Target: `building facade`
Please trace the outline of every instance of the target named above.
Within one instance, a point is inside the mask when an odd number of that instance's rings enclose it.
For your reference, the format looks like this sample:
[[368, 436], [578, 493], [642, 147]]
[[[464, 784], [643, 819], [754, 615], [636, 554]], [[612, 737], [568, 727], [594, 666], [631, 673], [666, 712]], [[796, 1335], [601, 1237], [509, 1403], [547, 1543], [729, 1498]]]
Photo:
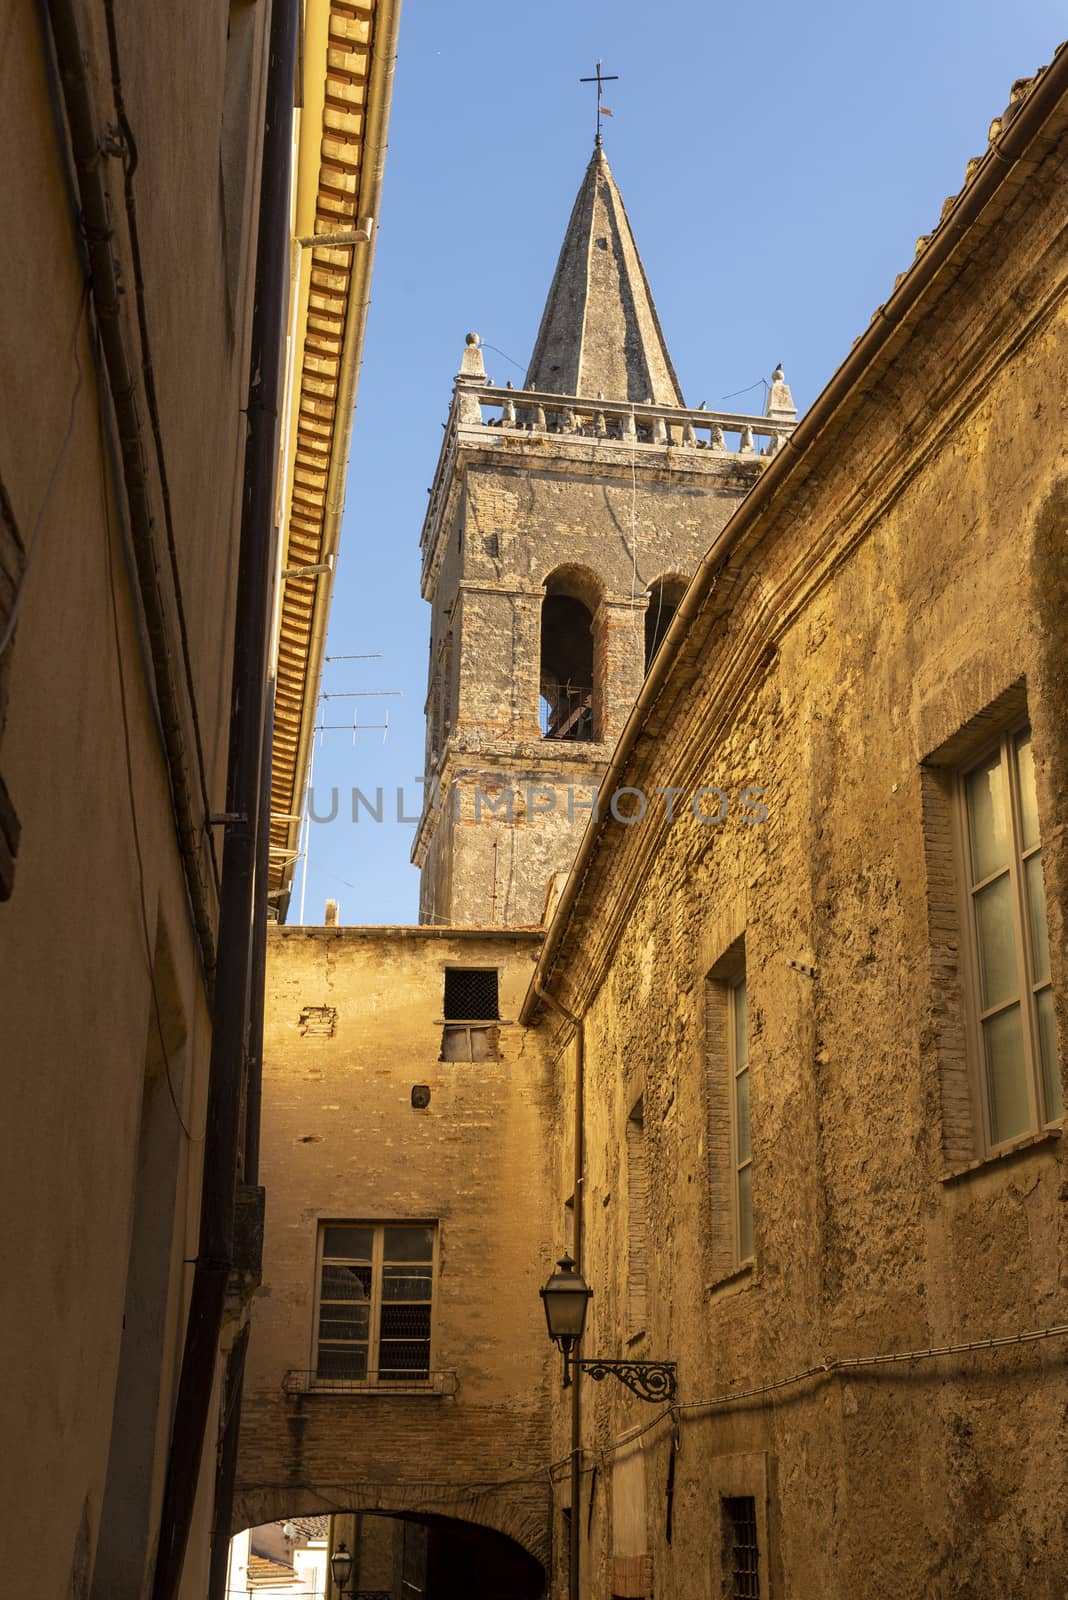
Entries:
[[[584, 1383], [581, 1429], [581, 1595], [693, 1597], [1059, 1596], [1065, 1581], [1066, 1251], [1064, 1105], [1068, 867], [1060, 825], [1068, 777], [1066, 479], [1061, 375], [1068, 350], [1068, 258], [1063, 230], [1068, 51], [1017, 87], [986, 152], [845, 364], [707, 555], [615, 752], [605, 785], [650, 794], [677, 785], [673, 820], [661, 804], [638, 826], [592, 824], [550, 927], [523, 1018], [558, 1032], [560, 1088], [574, 1109], [556, 1134], [556, 1237], [581, 1207], [581, 1269], [594, 1291], [583, 1355], [676, 1361], [676, 1403], [655, 1413], [617, 1385]], [[574, 1441], [570, 1407], [554, 1407], [554, 1455]], [[759, 790], [759, 809], [735, 807], [741, 789]]]
[[265, 1270], [246, 1373], [237, 1500], [237, 1527], [300, 1514], [338, 1513], [336, 1536], [362, 1555], [368, 1580], [373, 1556], [356, 1535], [354, 1516], [381, 1525], [381, 1512], [403, 1518], [407, 1531], [396, 1551], [398, 1585], [406, 1572], [409, 1593], [540, 1595], [548, 1562], [549, 1387], [556, 1374], [537, 1293], [548, 1237], [552, 1078], [539, 1041], [516, 1023], [541, 935], [537, 930], [325, 927], [272, 929], [269, 944], [262, 1163], [271, 1196], [265, 1235]]
[[[322, 488], [297, 444], [313, 449], [334, 516], [347, 447], [396, 32], [396, 5], [283, 0], [145, 9], [114, 0], [54, 0], [13, 10], [4, 27], [5, 232], [0, 425], [0, 977], [5, 1009], [5, 1089], [18, 1135], [3, 1166], [2, 1193], [20, 1284], [5, 1302], [2, 1495], [20, 1525], [48, 1528], [34, 1571], [40, 1592], [73, 1599], [222, 1594], [249, 1289], [257, 1275], [262, 1192], [257, 1182], [253, 927], [266, 921], [268, 860], [268, 678], [293, 670], [304, 578], [280, 569], [309, 560], [289, 526]], [[279, 710], [280, 743], [292, 727], [291, 704]], [[321, 415], [303, 393], [317, 380]]]

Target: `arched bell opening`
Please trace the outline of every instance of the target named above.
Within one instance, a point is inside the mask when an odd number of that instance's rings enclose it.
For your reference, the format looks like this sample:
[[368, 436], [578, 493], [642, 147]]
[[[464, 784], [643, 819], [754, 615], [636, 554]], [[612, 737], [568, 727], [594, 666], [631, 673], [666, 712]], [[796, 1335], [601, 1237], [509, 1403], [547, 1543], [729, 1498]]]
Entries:
[[657, 579], [650, 585], [648, 603], [645, 618], [645, 669], [647, 673], [670, 626], [687, 586], [687, 580], [677, 575], [668, 575]]
[[545, 597], [542, 603], [539, 692], [539, 720], [543, 739], [589, 742], [595, 739], [599, 704], [599, 689], [594, 636], [594, 619], [602, 590], [597, 578], [585, 568], [566, 566], [558, 568], [545, 579]]

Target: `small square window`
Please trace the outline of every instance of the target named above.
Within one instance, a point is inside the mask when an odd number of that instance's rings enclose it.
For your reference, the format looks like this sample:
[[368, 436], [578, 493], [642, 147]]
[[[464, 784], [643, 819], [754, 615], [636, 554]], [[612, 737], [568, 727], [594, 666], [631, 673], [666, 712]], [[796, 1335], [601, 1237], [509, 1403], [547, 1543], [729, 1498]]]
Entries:
[[440, 1060], [445, 1061], [488, 1061], [497, 1059], [498, 1031], [495, 1025], [499, 1017], [498, 982], [498, 969], [448, 968], [444, 975], [444, 1025]]
[[450, 1022], [494, 1021], [499, 1018], [498, 999], [498, 970], [492, 969], [449, 968], [444, 973], [444, 1019]]

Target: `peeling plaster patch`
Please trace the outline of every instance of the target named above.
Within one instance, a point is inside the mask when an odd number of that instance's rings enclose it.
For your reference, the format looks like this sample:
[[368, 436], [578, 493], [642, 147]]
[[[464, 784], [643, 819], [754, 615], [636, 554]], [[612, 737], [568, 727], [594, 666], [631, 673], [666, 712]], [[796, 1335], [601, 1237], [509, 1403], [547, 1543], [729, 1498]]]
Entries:
[[302, 1037], [333, 1038], [335, 1031], [337, 1008], [332, 1006], [321, 1005], [302, 1008], [298, 1022], [298, 1027]]

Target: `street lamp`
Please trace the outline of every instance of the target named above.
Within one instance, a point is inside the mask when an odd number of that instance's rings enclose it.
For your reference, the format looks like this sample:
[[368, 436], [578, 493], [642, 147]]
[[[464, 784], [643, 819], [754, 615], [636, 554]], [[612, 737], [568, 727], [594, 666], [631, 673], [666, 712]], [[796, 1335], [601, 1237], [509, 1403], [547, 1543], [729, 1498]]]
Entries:
[[544, 1306], [549, 1336], [560, 1348], [564, 1357], [564, 1387], [569, 1385], [573, 1371], [577, 1369], [599, 1382], [611, 1373], [640, 1399], [653, 1403], [674, 1400], [676, 1392], [676, 1363], [665, 1361], [649, 1362], [575, 1358], [571, 1352], [582, 1336], [588, 1304], [593, 1292], [577, 1269], [574, 1261], [566, 1253], [557, 1263], [558, 1269], [539, 1291]]
[[341, 1597], [352, 1575], [353, 1563], [353, 1557], [342, 1540], [330, 1558], [331, 1575]]

